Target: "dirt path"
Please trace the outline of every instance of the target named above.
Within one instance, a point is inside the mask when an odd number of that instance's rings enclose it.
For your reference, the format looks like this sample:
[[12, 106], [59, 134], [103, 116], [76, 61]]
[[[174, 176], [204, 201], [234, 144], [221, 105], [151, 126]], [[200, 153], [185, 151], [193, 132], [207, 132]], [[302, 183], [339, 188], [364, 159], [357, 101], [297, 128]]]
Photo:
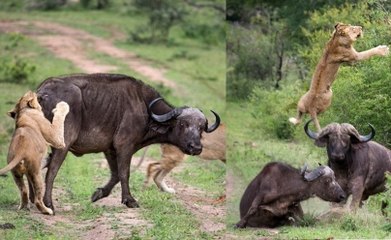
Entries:
[[130, 68], [137, 73], [156, 83], [160, 83], [169, 88], [177, 89], [177, 85], [172, 81], [168, 79], [164, 76], [166, 70], [160, 68], [152, 67], [150, 63], [143, 59], [139, 58], [134, 54], [118, 48], [114, 46], [112, 42], [92, 35], [82, 30], [76, 29], [56, 23], [37, 21], [0, 21], [0, 32], [18, 32], [28, 36], [35, 40], [41, 45], [49, 50], [58, 57], [69, 61], [86, 73], [107, 72], [118, 70], [116, 66], [100, 64], [88, 56], [87, 48], [96, 53], [101, 53], [120, 60]]

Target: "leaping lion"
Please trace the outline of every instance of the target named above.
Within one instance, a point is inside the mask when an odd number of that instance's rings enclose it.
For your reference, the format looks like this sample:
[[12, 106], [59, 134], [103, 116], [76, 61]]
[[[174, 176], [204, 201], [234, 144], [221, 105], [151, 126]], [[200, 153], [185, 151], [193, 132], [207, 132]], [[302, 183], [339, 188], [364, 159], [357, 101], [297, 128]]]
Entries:
[[389, 46], [381, 45], [371, 49], [361, 52], [357, 52], [352, 45], [357, 39], [363, 35], [362, 26], [354, 26], [341, 23], [335, 24], [335, 29], [331, 38], [326, 45], [323, 55], [320, 60], [313, 75], [310, 90], [301, 97], [296, 108], [298, 113], [296, 118], [289, 118], [289, 121], [296, 125], [300, 123], [304, 113], [309, 113], [314, 121], [318, 131], [322, 131], [317, 116], [317, 115], [325, 111], [331, 104], [332, 93], [331, 86], [336, 77], [340, 64], [348, 62], [349, 63], [364, 60], [374, 56], [385, 56], [389, 54]]

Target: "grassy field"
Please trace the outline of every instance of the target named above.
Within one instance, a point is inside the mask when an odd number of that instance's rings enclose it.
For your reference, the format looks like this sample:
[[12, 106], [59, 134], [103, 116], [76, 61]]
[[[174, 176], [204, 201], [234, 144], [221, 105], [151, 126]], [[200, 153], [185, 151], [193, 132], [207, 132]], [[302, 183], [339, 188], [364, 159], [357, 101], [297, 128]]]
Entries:
[[[184, 205], [178, 197], [158, 191], [156, 187], [143, 189], [144, 172], [136, 171], [130, 178], [131, 191], [141, 205], [140, 218], [144, 223], [140, 224], [125, 223], [128, 209], [120, 203], [119, 185], [114, 190], [114, 205], [92, 204], [90, 198], [96, 187], [102, 186], [109, 178], [109, 167], [100, 167], [104, 155], [98, 154], [87, 155], [78, 158], [69, 153], [55, 181], [54, 201], [58, 211], [55, 217], [43, 216], [36, 211], [34, 206], [30, 212], [18, 211], [19, 193], [9, 173], [7, 178], [0, 178], [0, 224], [7, 222], [14, 224], [16, 230], [0, 230], [0, 239], [79, 239], [92, 237], [84, 235], [88, 232], [94, 231], [95, 227], [104, 224], [114, 234], [113, 239], [209, 239], [223, 234], [222, 232], [212, 233], [203, 231], [200, 227], [200, 221]], [[87, 56], [102, 64], [109, 64], [118, 67], [117, 72], [134, 76], [156, 87], [173, 104], [200, 107], [206, 112], [210, 109], [216, 110], [225, 120], [225, 45], [209, 46], [196, 40], [186, 39], [181, 36], [178, 29], [173, 31], [172, 37], [177, 42], [169, 46], [163, 44], [153, 45], [136, 44], [127, 42], [128, 31], [146, 20], [145, 16], [139, 14], [134, 16], [108, 12], [55, 11], [57, 12], [46, 12], [12, 13], [0, 12], [0, 21], [37, 21], [58, 23], [86, 31], [95, 36], [108, 39], [118, 36], [113, 43], [121, 49], [131, 51], [141, 58], [146, 59], [155, 67], [166, 69], [165, 76], [180, 86], [180, 93], [159, 85], [136, 73], [120, 60], [97, 52], [86, 47]], [[0, 166], [5, 166], [9, 142], [13, 131], [14, 123], [5, 113], [13, 107], [19, 97], [29, 89], [34, 90], [39, 83], [47, 77], [83, 71], [70, 62], [59, 58], [29, 37], [18, 35], [17, 44], [9, 49], [14, 37], [10, 34], [0, 33], [0, 48], [4, 59], [15, 55], [34, 65], [36, 70], [29, 75], [27, 82], [20, 84], [0, 82], [0, 117]], [[203, 190], [206, 197], [220, 196], [224, 191], [225, 165], [217, 161], [203, 161], [191, 156], [181, 170], [172, 175], [175, 180]], [[160, 153], [157, 145], [147, 152], [149, 157], [158, 158]], [[99, 239], [99, 232], [93, 238]], [[117, 216], [125, 216], [123, 220]]]
[[253, 104], [247, 103], [227, 102], [230, 131], [228, 137], [228, 177], [232, 179], [232, 193], [228, 198], [227, 209], [231, 209], [227, 214], [227, 232], [237, 237], [249, 239], [268, 237], [275, 239], [339, 239], [343, 238], [356, 239], [386, 239], [391, 237], [391, 233], [382, 228], [388, 220], [380, 214], [380, 205], [371, 202], [371, 198], [367, 201], [367, 205], [356, 214], [347, 214], [340, 218], [317, 220], [316, 218], [329, 209], [329, 205], [325, 202], [314, 198], [303, 203], [303, 208], [306, 215], [301, 227], [285, 227], [277, 228], [278, 232], [261, 229], [249, 229], [239, 230], [232, 228], [239, 220], [239, 205], [240, 199], [245, 189], [250, 182], [261, 170], [266, 163], [273, 161], [282, 161], [288, 163], [297, 168], [301, 168], [305, 162], [309, 167], [314, 168], [320, 163], [326, 164], [327, 158], [325, 149], [317, 148], [310, 139], [306, 138], [302, 129], [302, 125], [298, 126], [298, 135], [302, 130], [302, 135], [296, 138], [301, 140], [286, 141], [278, 140], [267, 135], [257, 121], [251, 114], [257, 108]]

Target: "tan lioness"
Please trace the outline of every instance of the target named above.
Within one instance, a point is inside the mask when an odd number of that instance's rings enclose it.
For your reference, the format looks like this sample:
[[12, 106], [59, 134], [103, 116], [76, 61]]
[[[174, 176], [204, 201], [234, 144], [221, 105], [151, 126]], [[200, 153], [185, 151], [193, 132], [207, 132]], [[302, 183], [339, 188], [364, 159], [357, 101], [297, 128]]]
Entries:
[[21, 201], [19, 209], [28, 208], [28, 192], [23, 180], [24, 173], [26, 174], [30, 185], [31, 185], [35, 196], [34, 202], [37, 207], [42, 213], [52, 215], [53, 211], [45, 206], [43, 202], [43, 195], [44, 193], [43, 182], [41, 178], [41, 163], [47, 152], [48, 144], [56, 148], [65, 148], [64, 137], [64, 121], [66, 116], [69, 111], [69, 107], [67, 103], [63, 102], [58, 103], [53, 111], [54, 115], [52, 124], [45, 118], [35, 93], [29, 91], [19, 100], [14, 109], [7, 114], [15, 119], [16, 124], [14, 133], [10, 145], [7, 159], [8, 165], [4, 168], [0, 170], [0, 175], [11, 170], [14, 179], [20, 191], [21, 197]]
[[[167, 174], [168, 174], [177, 166], [185, 160], [186, 156], [179, 148], [173, 145], [167, 144], [161, 144], [161, 160], [157, 162], [153, 162], [148, 165], [146, 173], [146, 177], [144, 182], [144, 186], [148, 186], [152, 179], [153, 179], [158, 188], [165, 192], [171, 193], [175, 193], [175, 189], [168, 187], [164, 180]], [[222, 160], [225, 164], [226, 158], [226, 129], [225, 124], [221, 124], [214, 132], [210, 133], [203, 133], [201, 141], [203, 148], [201, 154], [197, 156], [205, 160]]]
[[296, 125], [300, 123], [303, 114], [308, 113], [310, 114], [318, 130], [321, 131], [321, 128], [317, 118], [317, 115], [325, 111], [331, 104], [332, 93], [331, 86], [336, 77], [337, 72], [341, 63], [364, 60], [376, 55], [381, 56], [385, 56], [389, 54], [389, 47], [384, 45], [379, 46], [362, 52], [357, 52], [352, 45], [356, 40], [357, 38], [362, 37], [363, 34], [361, 26], [354, 26], [338, 23], [335, 27], [332, 37], [326, 45], [323, 55], [320, 60], [313, 75], [310, 90], [300, 98], [297, 108], [298, 114], [296, 118], [290, 118], [289, 121]]

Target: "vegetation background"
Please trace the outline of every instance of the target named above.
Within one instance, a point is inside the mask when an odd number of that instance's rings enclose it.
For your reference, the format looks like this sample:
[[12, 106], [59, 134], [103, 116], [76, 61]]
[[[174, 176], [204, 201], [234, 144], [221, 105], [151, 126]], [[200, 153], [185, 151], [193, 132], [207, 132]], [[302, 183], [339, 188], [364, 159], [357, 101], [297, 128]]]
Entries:
[[[112, 0], [1, 0], [0, 5], [0, 167], [5, 166], [9, 143], [14, 129], [14, 122], [5, 114], [28, 89], [34, 90], [47, 77], [86, 71], [83, 66], [71, 60], [80, 55], [85, 62], [93, 62], [92, 67], [108, 66], [107, 71], [130, 75], [142, 80], [156, 88], [172, 104], [178, 106], [186, 105], [202, 108], [209, 118], [209, 109], [215, 109], [225, 121], [225, 2], [221, 0], [196, 1]], [[14, 224], [15, 229], [0, 229], [0, 239], [210, 239], [224, 235], [222, 229], [208, 230], [202, 226], [207, 220], [211, 226], [225, 226], [224, 211], [206, 217], [200, 209], [208, 206], [210, 210], [225, 209], [223, 204], [212, 205], [213, 200], [224, 193], [225, 165], [219, 161], [202, 161], [194, 157], [189, 157], [182, 166], [174, 172], [169, 184], [175, 184], [178, 194], [172, 195], [160, 192], [155, 186], [143, 190], [144, 168], [131, 174], [130, 183], [132, 193], [140, 203], [141, 208], [136, 210], [128, 209], [122, 205], [118, 185], [111, 196], [92, 205], [90, 198], [96, 187], [103, 185], [109, 179], [109, 171], [102, 154], [91, 154], [78, 158], [69, 153], [55, 181], [54, 199], [57, 212], [55, 216], [43, 216], [32, 206], [30, 212], [18, 211], [19, 193], [10, 174], [0, 178], [0, 226], [6, 223]], [[174, 87], [154, 82], [152, 78], [134, 70], [134, 61], [158, 70]], [[159, 146], [155, 146], [146, 153], [156, 161], [160, 156]], [[109, 55], [98, 48], [107, 43], [118, 55]], [[53, 39], [60, 39], [61, 47], [53, 47]], [[68, 54], [68, 59], [58, 54], [59, 50], [63, 54]], [[67, 35], [65, 31], [73, 32]]]
[[[281, 161], [289, 163], [299, 169], [305, 162], [314, 168], [318, 163], [327, 164], [327, 157], [325, 149], [317, 148], [303, 131], [303, 124], [295, 127], [288, 122], [288, 118], [296, 115], [296, 105], [301, 95], [309, 89], [312, 74], [321, 56], [325, 45], [334, 30], [334, 25], [339, 22], [363, 26], [365, 36], [355, 42], [355, 47], [359, 52], [380, 45], [389, 45], [391, 37], [390, 1], [357, 0], [353, 1], [334, 0], [320, 1], [299, 0], [295, 1], [278, 0], [248, 1], [227, 0], [227, 112], [229, 121], [228, 180], [232, 179], [228, 197], [228, 209], [234, 209], [228, 213], [228, 230], [252, 238], [260, 236], [285, 239], [344, 238], [390, 238], [390, 219], [380, 215], [380, 200], [389, 197], [390, 193], [370, 197], [365, 207], [355, 215], [346, 215], [339, 219], [317, 219], [321, 214], [328, 210], [328, 204], [317, 200], [312, 200], [304, 203], [306, 215], [300, 227], [283, 227], [275, 231], [247, 229], [238, 232], [231, 227], [239, 220], [239, 207], [240, 198], [249, 182], [256, 176], [265, 164], [271, 161]], [[350, 122], [364, 135], [369, 131], [368, 123], [374, 124], [377, 132], [375, 140], [386, 146], [391, 147], [390, 125], [391, 103], [391, 82], [390, 76], [391, 56], [383, 58], [377, 57], [358, 63], [342, 66], [333, 85], [333, 98], [331, 107], [324, 113], [319, 116], [321, 127], [333, 122]], [[304, 122], [310, 119], [307, 115]]]

